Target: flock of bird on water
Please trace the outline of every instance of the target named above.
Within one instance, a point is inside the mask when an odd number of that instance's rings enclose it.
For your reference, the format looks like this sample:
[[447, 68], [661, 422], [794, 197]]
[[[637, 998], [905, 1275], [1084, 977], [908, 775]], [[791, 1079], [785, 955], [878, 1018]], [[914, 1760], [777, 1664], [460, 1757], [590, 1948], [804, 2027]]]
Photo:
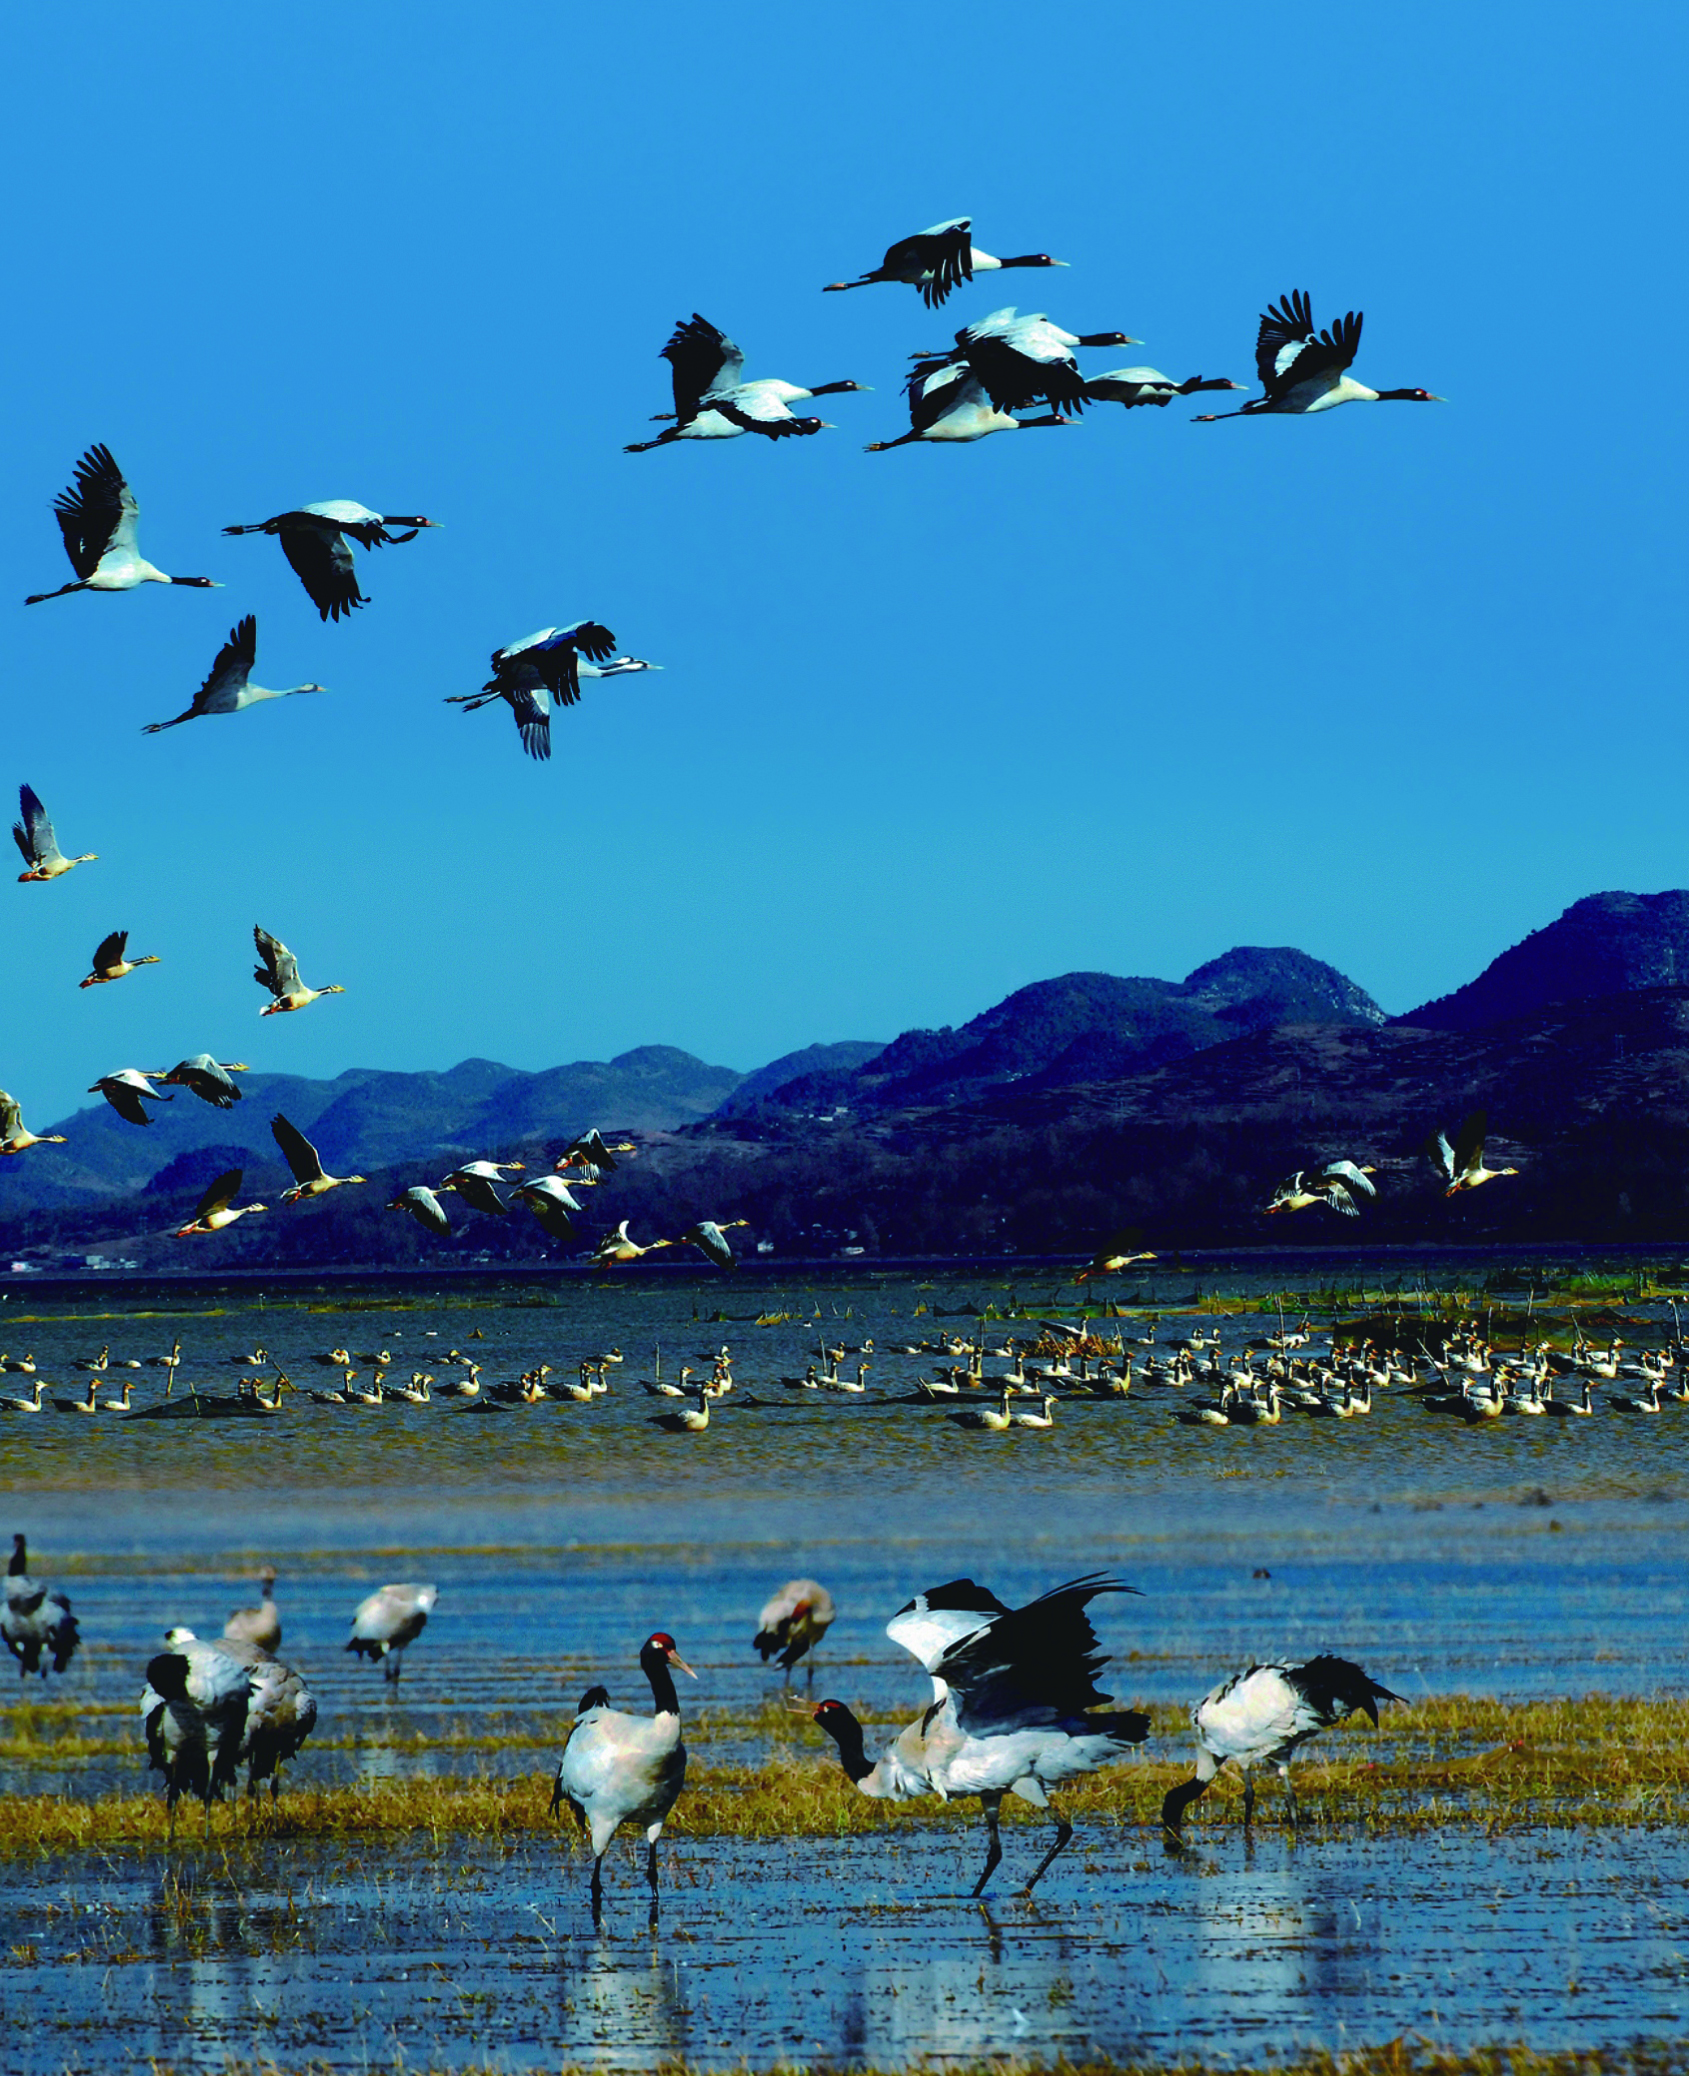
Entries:
[[[858, 1793], [877, 1800], [978, 1798], [987, 1828], [987, 1858], [971, 1894], [982, 1894], [1002, 1857], [998, 1813], [1007, 1794], [1053, 1814], [1056, 1835], [1020, 1891], [1027, 1896], [1073, 1836], [1073, 1826], [1050, 1801], [1051, 1791], [1124, 1761], [1152, 1730], [1147, 1714], [1114, 1708], [1095, 1680], [1107, 1663], [1086, 1610], [1093, 1599], [1137, 1590], [1100, 1572], [1068, 1582], [1013, 1610], [970, 1578], [955, 1579], [910, 1598], [884, 1632], [917, 1660], [931, 1679], [931, 1699], [875, 1759], [868, 1756], [863, 1725], [846, 1704], [827, 1698], [810, 1709]], [[281, 1766], [300, 1750], [316, 1724], [319, 1706], [299, 1672], [278, 1656], [283, 1635], [272, 1570], [264, 1571], [260, 1605], [234, 1611], [216, 1640], [174, 1625], [147, 1667], [140, 1708], [149, 1768], [161, 1774], [172, 1824], [180, 1796], [199, 1797], [209, 1837], [212, 1806], [246, 1766], [249, 1797], [267, 1780], [274, 1800]], [[653, 1696], [650, 1716], [614, 1709], [602, 1684], [582, 1695], [554, 1778], [551, 1814], [568, 1804], [590, 1844], [592, 1918], [601, 1921], [603, 1859], [623, 1826], [644, 1835], [652, 1922], [659, 1909], [657, 1841], [686, 1781], [687, 1758], [674, 1672], [697, 1678], [666, 1631], [649, 1635], [637, 1655]], [[1165, 1795], [1161, 1820], [1170, 1845], [1181, 1843], [1185, 1812], [1228, 1762], [1242, 1772], [1244, 1827], [1253, 1823], [1256, 1773], [1270, 1769], [1282, 1779], [1290, 1825], [1299, 1821], [1289, 1762], [1304, 1742], [1359, 1710], [1377, 1724], [1379, 1702], [1401, 1699], [1349, 1660], [1323, 1654], [1305, 1662], [1254, 1663], [1221, 1681], [1192, 1708], [1197, 1750], [1192, 1775]], [[23, 1675], [65, 1672], [79, 1644], [79, 1626], [65, 1593], [29, 1573], [26, 1537], [15, 1534], [0, 1630]], [[346, 1650], [378, 1663], [396, 1687], [404, 1651], [420, 1637], [439, 1598], [434, 1584], [389, 1584], [364, 1599], [354, 1612]], [[819, 1644], [838, 1613], [830, 1592], [813, 1578], [787, 1582], [764, 1606], [751, 1647], [790, 1673]]]

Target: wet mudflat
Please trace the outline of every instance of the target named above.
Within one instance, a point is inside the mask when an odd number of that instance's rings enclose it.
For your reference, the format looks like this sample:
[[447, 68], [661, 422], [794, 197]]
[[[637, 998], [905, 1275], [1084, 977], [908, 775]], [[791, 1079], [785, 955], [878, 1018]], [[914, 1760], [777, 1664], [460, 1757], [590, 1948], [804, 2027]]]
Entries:
[[[492, 1848], [390, 1846], [369, 1854], [310, 1842], [40, 1866], [11, 1873], [0, 1895], [0, 2064], [20, 2076], [144, 2069], [150, 2057], [213, 2071], [238, 2054], [358, 2069], [487, 2061], [493, 2066], [832, 2063], [1102, 2055], [1152, 2061], [1264, 2062], [1309, 2046], [1335, 2049], [1415, 2031], [1449, 2049], [1520, 2038], [1545, 2051], [1680, 2033], [1689, 2020], [1689, 1839], [1679, 1832], [1392, 1838], [1262, 1832], [1251, 1851], [1228, 1824], [1171, 1859], [1146, 1832], [1091, 1829], [1028, 1906], [1002, 1891], [981, 1908], [965, 1899], [979, 1860], [973, 1833], [792, 1842], [686, 1841], [664, 1852], [665, 1917], [652, 1931], [632, 1856], [612, 1860], [603, 1935], [586, 1914], [584, 1863], [541, 1837]], [[1028, 1854], [1032, 1833], [1012, 1830], [1005, 1875]]]

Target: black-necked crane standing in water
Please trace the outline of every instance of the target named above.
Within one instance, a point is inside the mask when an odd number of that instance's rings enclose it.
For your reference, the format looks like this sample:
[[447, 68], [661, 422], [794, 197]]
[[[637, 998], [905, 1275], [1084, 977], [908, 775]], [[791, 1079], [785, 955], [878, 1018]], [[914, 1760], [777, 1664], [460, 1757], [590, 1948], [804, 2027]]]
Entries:
[[828, 427], [819, 417], [793, 415], [788, 405], [827, 394], [861, 391], [867, 386], [847, 379], [805, 388], [777, 378], [744, 379], [744, 351], [716, 326], [695, 312], [690, 320], [680, 320], [660, 355], [670, 362], [675, 409], [670, 423], [654, 440], [626, 445], [624, 452], [639, 452], [685, 440], [734, 438], [750, 431], [774, 440], [790, 436], [810, 436]]
[[[261, 1782], [269, 1780], [272, 1804], [279, 1798], [279, 1767], [295, 1756], [314, 1729], [319, 1705], [296, 1669], [278, 1659], [271, 1649], [227, 1632], [209, 1648], [219, 1650], [249, 1671], [250, 1686], [244, 1730], [235, 1759], [248, 1765], [247, 1790], [249, 1798], [256, 1797]], [[179, 1628], [167, 1632], [166, 1643], [178, 1650], [199, 1641], [191, 1630]]]
[[808, 1677], [812, 1686], [814, 1674], [814, 1651], [836, 1618], [836, 1605], [827, 1589], [811, 1578], [790, 1579], [767, 1601], [759, 1617], [759, 1629], [752, 1641], [764, 1664], [776, 1657], [785, 1674], [784, 1684], [789, 1685], [792, 1670], [799, 1661], [809, 1656]]
[[498, 1186], [511, 1186], [516, 1175], [525, 1172], [523, 1163], [516, 1160], [494, 1161], [477, 1160], [460, 1164], [435, 1186], [439, 1192], [457, 1194], [470, 1209], [490, 1215], [509, 1216], [509, 1205], [498, 1193]]
[[[68, 1667], [79, 1645], [79, 1627], [67, 1595], [29, 1573], [26, 1536], [16, 1532], [4, 1584], [4, 1601], [0, 1608], [0, 1637], [19, 1664], [21, 1678], [37, 1672], [44, 1680], [50, 1663], [52, 1672], [62, 1674]], [[45, 1384], [39, 1380], [35, 1389], [36, 1410]]]
[[1484, 1148], [1487, 1130], [1487, 1114], [1481, 1108], [1469, 1114], [1460, 1127], [1452, 1148], [1445, 1134], [1439, 1129], [1430, 1136], [1422, 1151], [1445, 1186], [1445, 1195], [1450, 1196], [1474, 1189], [1491, 1180], [1519, 1174], [1519, 1170], [1512, 1166], [1492, 1170], [1484, 1165]]
[[82, 989], [123, 979], [146, 964], [161, 963], [158, 955], [148, 954], [130, 958], [127, 951], [128, 931], [120, 930], [111, 933], [101, 941], [93, 956], [91, 972], [78, 985]]
[[548, 626], [492, 652], [492, 676], [478, 692], [448, 696], [446, 702], [461, 705], [467, 714], [500, 699], [510, 705], [525, 751], [538, 762], [550, 758], [550, 725], [554, 706], [567, 707], [579, 703], [582, 677], [603, 678], [662, 667], [631, 656], [613, 660], [615, 637], [606, 626], [588, 619], [562, 626]]
[[647, 1841], [646, 1876], [650, 1891], [650, 1920], [655, 1923], [659, 1914], [657, 1843], [667, 1817], [684, 1785], [687, 1764], [673, 1670], [697, 1677], [685, 1663], [672, 1636], [657, 1631], [641, 1647], [638, 1661], [651, 1686], [654, 1714], [645, 1718], [610, 1709], [607, 1689], [595, 1685], [583, 1697], [554, 1782], [550, 1813], [555, 1814], [566, 1800], [588, 1837], [592, 1854], [591, 1903], [595, 1927], [602, 1918], [602, 1861], [617, 1831], [628, 1823], [642, 1831]]
[[335, 1177], [326, 1172], [317, 1149], [283, 1114], [278, 1112], [271, 1121], [272, 1133], [294, 1178], [294, 1184], [282, 1193], [281, 1204], [291, 1205], [305, 1198], [320, 1196], [342, 1186], [362, 1183], [367, 1179], [359, 1175]]
[[1149, 1734], [1150, 1720], [1141, 1712], [1112, 1710], [1094, 1680], [1106, 1661], [1085, 1609], [1099, 1594], [1134, 1591], [1120, 1582], [1096, 1574], [1070, 1582], [1013, 1612], [969, 1579], [954, 1581], [916, 1597], [887, 1626], [887, 1634], [912, 1652], [933, 1677], [933, 1704], [875, 1764], [868, 1763], [857, 1719], [839, 1702], [822, 1703], [814, 1715], [838, 1744], [842, 1766], [862, 1793], [898, 1800], [930, 1789], [941, 1797], [978, 1796], [990, 1835], [986, 1862], [972, 1893], [979, 1896], [1002, 1857], [999, 1829], [1000, 1803], [1008, 1793], [1056, 1815], [1057, 1836], [1021, 1891], [1028, 1895], [1072, 1837], [1072, 1826], [1051, 1804], [1049, 1790], [1118, 1762]]
[[211, 1804], [234, 1781], [244, 1741], [253, 1685], [252, 1669], [230, 1652], [199, 1640], [187, 1631], [172, 1630], [175, 1646], [150, 1660], [140, 1706], [150, 1768], [163, 1774], [171, 1839], [174, 1835], [176, 1803], [184, 1792], [201, 1798], [209, 1837]]
[[197, 718], [240, 713], [258, 704], [297, 695], [323, 693], [328, 689], [313, 680], [289, 688], [269, 689], [251, 682], [251, 674], [256, 662], [257, 630], [255, 616], [249, 614], [237, 623], [219, 651], [204, 682], [193, 697], [190, 707], [168, 721], [146, 725], [141, 732], [160, 733]]
[[413, 1185], [402, 1191], [394, 1199], [388, 1200], [385, 1209], [404, 1211], [430, 1232], [441, 1236], [449, 1234], [451, 1230], [449, 1218], [434, 1191], [422, 1185]]
[[972, 218], [964, 217], [937, 224], [900, 239], [887, 248], [879, 267], [858, 278], [826, 284], [822, 292], [836, 292], [881, 282], [915, 286], [928, 308], [939, 307], [960, 283], [972, 280], [975, 274], [1021, 268], [1064, 268], [1069, 264], [1042, 252], [999, 258], [971, 244]]
[[713, 1266], [723, 1269], [733, 1269], [737, 1265], [731, 1244], [725, 1236], [730, 1231], [748, 1226], [749, 1220], [741, 1218], [720, 1222], [703, 1218], [688, 1226], [678, 1237], [676, 1245], [695, 1247]]
[[567, 1242], [575, 1237], [573, 1219], [581, 1213], [582, 1207], [561, 1177], [549, 1173], [518, 1185], [512, 1192], [512, 1200], [522, 1202], [552, 1238]]
[[1140, 366], [1111, 370], [1085, 380], [1086, 402], [1114, 402], [1126, 409], [1142, 407], [1165, 407], [1175, 398], [1203, 392], [1242, 390], [1247, 386], [1224, 378], [1209, 378], [1198, 375], [1176, 382], [1152, 367]]
[[222, 588], [208, 577], [168, 575], [143, 558], [137, 546], [139, 506], [108, 448], [96, 444], [77, 462], [74, 483], [54, 500], [54, 509], [76, 580], [49, 593], [30, 595], [26, 605], [80, 591], [113, 592], [131, 590], [146, 582], [201, 588]]
[[1131, 1228], [1114, 1234], [1095, 1251], [1090, 1260], [1073, 1278], [1075, 1283], [1083, 1283], [1099, 1275], [1119, 1273], [1136, 1264], [1159, 1259], [1154, 1251], [1142, 1249], [1140, 1243], [1143, 1237], [1142, 1228]]
[[243, 1170], [228, 1170], [208, 1186], [198, 1203], [193, 1218], [175, 1233], [178, 1238], [218, 1232], [245, 1216], [265, 1212], [268, 1207], [260, 1202], [238, 1207], [232, 1203], [240, 1188]]
[[1359, 1665], [1335, 1656], [1321, 1655], [1300, 1664], [1278, 1661], [1251, 1665], [1215, 1686], [1191, 1711], [1199, 1748], [1193, 1777], [1169, 1791], [1163, 1802], [1162, 1821], [1170, 1836], [1180, 1837], [1184, 1814], [1226, 1763], [1236, 1762], [1244, 1778], [1243, 1819], [1246, 1827], [1252, 1822], [1255, 1797], [1254, 1776], [1262, 1767], [1275, 1769], [1284, 1783], [1288, 1819], [1293, 1827], [1300, 1818], [1290, 1777], [1290, 1760], [1303, 1743], [1359, 1710], [1378, 1723], [1378, 1703], [1403, 1698], [1375, 1682]]
[[260, 1601], [258, 1606], [238, 1608], [230, 1613], [223, 1630], [224, 1640], [235, 1639], [254, 1645], [272, 1654], [278, 1650], [282, 1639], [281, 1618], [273, 1596], [277, 1575], [273, 1566], [266, 1565], [259, 1573]]
[[417, 532], [441, 524], [424, 517], [400, 517], [377, 513], [351, 500], [327, 500], [293, 509], [258, 523], [224, 527], [224, 536], [259, 534], [279, 537], [285, 555], [324, 621], [336, 620], [369, 602], [360, 589], [350, 543], [355, 542], [365, 550], [415, 539]]
[[245, 1062], [220, 1062], [203, 1053], [185, 1058], [169, 1070], [146, 1070], [145, 1078], [163, 1085], [184, 1087], [201, 1100], [215, 1107], [226, 1109], [242, 1099], [242, 1092], [231, 1076], [250, 1070]]
[[347, 991], [342, 984], [331, 984], [318, 988], [307, 987], [302, 981], [297, 960], [287, 947], [259, 926], [254, 926], [253, 936], [259, 960], [253, 976], [256, 983], [268, 991], [273, 999], [260, 1010], [260, 1016], [300, 1011], [324, 996]]
[[965, 363], [979, 380], [991, 402], [1001, 411], [1022, 410], [1042, 400], [1058, 415], [1081, 412], [1086, 401], [1084, 382], [1072, 349], [1137, 343], [1122, 331], [1077, 336], [1054, 324], [1044, 313], [1021, 313], [1011, 305], [957, 331], [952, 349], [915, 355], [917, 377], [944, 366]]
[[6, 1092], [0, 1090], [0, 1157], [18, 1155], [37, 1145], [68, 1143], [66, 1135], [57, 1133], [37, 1134], [24, 1127], [20, 1103]]
[[1054, 412], [1034, 417], [1019, 417], [994, 405], [976, 375], [969, 367], [927, 361], [912, 371], [905, 384], [911, 429], [894, 439], [869, 443], [864, 451], [881, 452], [914, 443], [968, 443], [1001, 431], [1062, 426], [1070, 422]]
[[53, 825], [40, 799], [26, 782], [19, 788], [20, 818], [13, 826], [14, 839], [27, 867], [18, 877], [19, 883], [48, 882], [62, 876], [81, 863], [97, 861], [97, 854], [90, 853], [72, 857], [66, 855], [59, 849]]
[[363, 1600], [354, 1612], [351, 1637], [345, 1648], [356, 1656], [383, 1663], [384, 1679], [396, 1685], [400, 1678], [403, 1651], [420, 1636], [437, 1602], [439, 1589], [435, 1584], [387, 1584]]
[[1295, 1171], [1276, 1186], [1264, 1213], [1297, 1212], [1320, 1203], [1348, 1218], [1359, 1216], [1357, 1196], [1376, 1197], [1376, 1189], [1370, 1178], [1376, 1170], [1345, 1158], [1330, 1162], [1317, 1169]]
[[1364, 313], [1350, 312], [1323, 331], [1315, 331], [1308, 294], [1294, 290], [1260, 316], [1256, 345], [1256, 365], [1264, 393], [1233, 412], [1199, 414], [1194, 423], [1275, 414], [1308, 415], [1355, 401], [1445, 401], [1420, 387], [1374, 390], [1354, 380], [1347, 372], [1358, 352]]

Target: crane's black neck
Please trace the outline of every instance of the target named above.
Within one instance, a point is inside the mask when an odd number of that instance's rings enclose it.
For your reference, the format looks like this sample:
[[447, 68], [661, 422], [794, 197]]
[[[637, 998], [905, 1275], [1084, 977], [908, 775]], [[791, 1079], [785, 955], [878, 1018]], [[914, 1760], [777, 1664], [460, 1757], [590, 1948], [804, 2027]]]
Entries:
[[8, 1573], [12, 1576], [23, 1576], [27, 1571], [26, 1537], [20, 1533], [14, 1533], [14, 1548], [8, 1567]]
[[1168, 1791], [1162, 1810], [1162, 1821], [1165, 1829], [1176, 1836], [1180, 1833], [1184, 1809], [1203, 1794], [1206, 1783], [1194, 1777]]
[[641, 1663], [651, 1686], [655, 1714], [679, 1715], [678, 1696], [666, 1657], [660, 1648], [648, 1645], [641, 1654]]
[[862, 1726], [851, 1711], [841, 1705], [836, 1704], [819, 1717], [822, 1727], [835, 1741], [843, 1771], [853, 1783], [860, 1782], [874, 1769], [865, 1752]]
[[811, 398], [828, 394], [858, 390], [859, 385], [853, 381], [843, 380], [816, 386], [809, 391]]

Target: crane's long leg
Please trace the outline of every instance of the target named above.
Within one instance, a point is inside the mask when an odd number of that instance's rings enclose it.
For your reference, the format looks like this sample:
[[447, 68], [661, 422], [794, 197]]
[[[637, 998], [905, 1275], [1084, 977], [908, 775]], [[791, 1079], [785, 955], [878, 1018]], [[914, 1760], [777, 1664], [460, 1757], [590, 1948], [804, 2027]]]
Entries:
[[1244, 1775], [1243, 1823], [1246, 1830], [1252, 1825], [1255, 1796], [1254, 1780], [1252, 1771], [1246, 1771]]
[[389, 1651], [384, 1662], [384, 1679], [396, 1686], [401, 1676], [402, 1658], [402, 1651]]
[[1041, 1877], [1069, 1842], [1073, 1834], [1073, 1826], [1056, 1810], [1057, 1836], [1022, 1890], [1022, 1895], [1029, 1895]]
[[602, 1878], [602, 1854], [594, 1858], [590, 1891], [593, 1922], [595, 1931], [602, 1929], [602, 1907], [603, 1901]]
[[998, 1815], [1001, 1797], [996, 1793], [980, 1797], [988, 1829], [989, 1841], [986, 1862], [971, 1894], [975, 1899], [981, 1894], [1002, 1857]]
[[657, 1842], [654, 1836], [648, 1843], [647, 1864], [646, 1871], [650, 1892], [650, 1923], [656, 1924], [660, 1915]]
[[1288, 1823], [1293, 1830], [1300, 1828], [1300, 1813], [1292, 1782], [1288, 1765], [1284, 1765], [1279, 1768], [1284, 1782]]

